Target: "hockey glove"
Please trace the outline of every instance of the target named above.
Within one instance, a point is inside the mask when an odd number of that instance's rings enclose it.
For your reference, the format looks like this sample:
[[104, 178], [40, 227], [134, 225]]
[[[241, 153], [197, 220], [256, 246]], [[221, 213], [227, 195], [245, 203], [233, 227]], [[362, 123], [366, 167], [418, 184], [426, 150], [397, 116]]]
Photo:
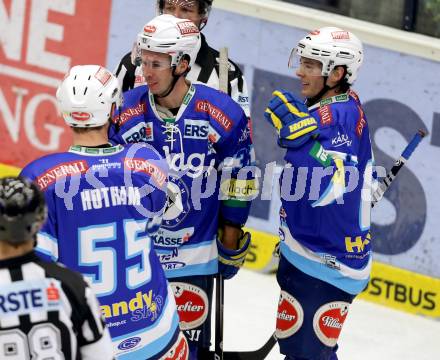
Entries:
[[297, 99], [289, 92], [281, 90], [275, 90], [272, 95], [274, 96], [270, 101], [268, 106], [265, 111], [265, 118], [270, 124], [276, 128], [279, 137], [278, 144], [282, 147], [291, 148], [295, 148], [299, 147], [309, 140], [312, 136], [316, 137], [318, 134], [318, 122], [308, 112], [307, 106]]
[[217, 237], [217, 243], [219, 259], [219, 271], [225, 279], [229, 279], [236, 275], [239, 269], [243, 265], [246, 256], [250, 248], [251, 236], [249, 232], [242, 232], [242, 236], [238, 239], [239, 249], [237, 250], [232, 250], [224, 247], [220, 240], [219, 241], [220, 236]]

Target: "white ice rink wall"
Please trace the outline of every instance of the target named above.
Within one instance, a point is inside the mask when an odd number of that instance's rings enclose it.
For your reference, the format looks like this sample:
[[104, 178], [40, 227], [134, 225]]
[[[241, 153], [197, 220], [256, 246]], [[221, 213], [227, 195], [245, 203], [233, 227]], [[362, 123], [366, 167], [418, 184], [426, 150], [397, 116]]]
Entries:
[[[440, 318], [440, 237], [437, 227], [440, 217], [440, 89], [440, 40], [277, 1], [267, 0], [215, 0], [209, 23], [204, 31], [213, 47], [228, 46], [231, 58], [243, 66], [251, 97], [254, 138], [259, 166], [264, 173], [266, 165], [274, 161], [282, 165], [282, 152], [276, 145], [271, 130], [263, 118], [263, 112], [274, 88], [285, 88], [298, 93], [299, 81], [287, 67], [287, 60], [291, 49], [309, 30], [328, 25], [343, 27], [356, 33], [365, 42], [365, 60], [355, 87], [365, 105], [377, 164], [389, 167], [419, 127], [431, 132], [416, 151], [381, 203], [373, 212], [373, 237], [376, 263], [372, 280], [364, 295], [368, 299], [411, 312]], [[56, 116], [54, 90], [69, 66], [87, 63], [102, 63], [113, 69], [132, 44], [144, 24], [155, 15], [155, 0], [49, 0], [8, 0], [0, 2], [1, 38], [0, 53], [0, 176], [15, 170], [37, 156], [66, 148], [70, 138], [61, 119]], [[254, 249], [247, 263], [249, 267], [262, 267], [270, 248], [264, 252], [265, 245], [273, 244], [277, 231], [279, 202], [275, 193], [271, 200], [256, 199], [252, 209], [252, 216], [248, 224], [256, 232]]]

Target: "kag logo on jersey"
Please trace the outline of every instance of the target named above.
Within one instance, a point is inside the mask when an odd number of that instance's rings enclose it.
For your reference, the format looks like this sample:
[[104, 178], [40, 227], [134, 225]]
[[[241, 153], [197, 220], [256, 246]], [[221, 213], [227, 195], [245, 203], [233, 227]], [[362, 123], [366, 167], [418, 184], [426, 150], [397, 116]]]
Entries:
[[141, 338], [139, 337], [134, 337], [125, 340], [118, 345], [118, 349], [121, 350], [128, 350], [133, 348], [137, 346], [141, 340]]

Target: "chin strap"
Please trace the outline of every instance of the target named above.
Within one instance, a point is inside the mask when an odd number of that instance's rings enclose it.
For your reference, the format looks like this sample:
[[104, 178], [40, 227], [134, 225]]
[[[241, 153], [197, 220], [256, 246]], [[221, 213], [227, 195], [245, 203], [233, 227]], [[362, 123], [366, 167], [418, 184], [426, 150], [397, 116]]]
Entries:
[[170, 85], [168, 89], [161, 94], [157, 95], [154, 96], [157, 98], [163, 98], [169, 95], [173, 90], [176, 84], [180, 77], [186, 77], [186, 76], [190, 70], [189, 66], [186, 71], [185, 71], [181, 74], [177, 75], [175, 72], [176, 68], [177, 67], [173, 66], [173, 71], [172, 76], [173, 74], [173, 80]]
[[309, 98], [306, 99], [306, 103], [307, 107], [310, 107], [314, 105], [320, 101], [325, 94], [327, 92], [334, 89], [339, 86], [340, 86], [347, 73], [347, 69], [344, 65], [344, 73], [342, 79], [335, 85], [331, 87], [327, 85], [328, 76], [324, 76], [324, 86], [322, 89], [316, 96]]
[[314, 105], [320, 101], [325, 94], [326, 93], [329, 91], [334, 89], [340, 85], [339, 83], [331, 87], [327, 85], [327, 81], [328, 77], [326, 75], [324, 78], [324, 85], [322, 89], [318, 94], [313, 97], [309, 98], [306, 99], [306, 103], [307, 107], [310, 107]]

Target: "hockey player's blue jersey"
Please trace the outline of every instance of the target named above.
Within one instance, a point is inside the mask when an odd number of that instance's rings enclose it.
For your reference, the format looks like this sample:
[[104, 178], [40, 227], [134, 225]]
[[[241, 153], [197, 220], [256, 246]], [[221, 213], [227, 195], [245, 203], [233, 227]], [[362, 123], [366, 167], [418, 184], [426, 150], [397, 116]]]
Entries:
[[54, 259], [72, 269], [79, 271], [88, 279], [100, 301], [102, 310], [111, 334], [115, 352], [119, 359], [146, 359], [162, 351], [168, 344], [178, 329], [178, 318], [174, 298], [152, 245], [150, 234], [158, 229], [166, 199], [167, 165], [155, 151], [143, 143], [125, 147], [121, 145], [105, 148], [71, 147], [68, 152], [52, 154], [34, 161], [24, 168], [21, 175], [34, 180], [44, 192], [49, 212], [48, 220], [38, 235], [37, 251], [44, 257]]
[[373, 159], [369, 132], [364, 112], [355, 93], [351, 92], [326, 99], [309, 109], [310, 114], [318, 121], [320, 134], [318, 138], [307, 143], [298, 149], [288, 149], [285, 158], [287, 164], [280, 179], [282, 206], [280, 213], [281, 225], [280, 229], [281, 245], [281, 253], [295, 266], [309, 275], [327, 282], [351, 294], [358, 294], [368, 283], [371, 267], [371, 240], [369, 231], [370, 222], [372, 174]]
[[110, 139], [116, 143], [145, 142], [152, 145], [167, 161], [170, 168], [168, 188], [168, 201], [161, 228], [153, 237], [157, 251], [168, 278], [197, 275], [213, 274], [218, 271], [216, 237], [219, 216], [238, 224], [244, 224], [248, 216], [250, 205], [249, 199], [255, 188], [253, 172], [241, 172], [240, 180], [235, 179], [239, 170], [254, 163], [254, 153], [250, 131], [251, 127], [242, 109], [227, 95], [202, 85], [192, 83], [176, 116], [163, 120], [159, 114], [163, 110], [155, 101], [147, 86], [138, 87], [124, 94], [124, 105], [119, 114], [114, 115], [114, 122], [118, 124], [110, 129]]

